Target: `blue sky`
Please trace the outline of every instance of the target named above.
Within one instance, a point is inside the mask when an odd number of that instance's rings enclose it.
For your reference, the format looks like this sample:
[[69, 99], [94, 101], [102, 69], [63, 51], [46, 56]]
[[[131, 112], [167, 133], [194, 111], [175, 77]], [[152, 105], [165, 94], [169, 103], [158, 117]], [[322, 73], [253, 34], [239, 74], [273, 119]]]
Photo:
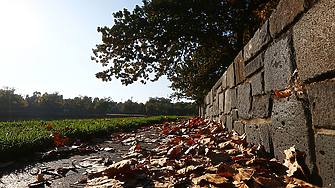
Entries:
[[120, 81], [115, 79], [111, 82], [103, 82], [95, 77], [95, 73], [104, 69], [101, 65], [91, 61], [92, 51], [96, 44], [101, 43], [101, 36], [97, 31], [97, 26], [113, 26], [113, 20], [112, 13], [125, 8], [132, 10], [136, 4], [142, 5], [142, 0], [25, 0], [0, 0], [0, 71], [0, 87], [10, 87], [16, 89], [16, 93], [24, 96], [28, 94], [32, 95], [34, 91], [53, 93], [58, 91], [65, 98], [73, 98], [79, 96], [100, 97], [98, 98], [109, 97], [118, 102], [124, 101], [133, 97], [133, 101], [142, 102], [146, 101], [151, 97], [166, 97], [173, 92], [169, 87], [170, 83], [165, 77], [156, 82], [146, 84], [136, 83], [127, 86], [123, 86]]

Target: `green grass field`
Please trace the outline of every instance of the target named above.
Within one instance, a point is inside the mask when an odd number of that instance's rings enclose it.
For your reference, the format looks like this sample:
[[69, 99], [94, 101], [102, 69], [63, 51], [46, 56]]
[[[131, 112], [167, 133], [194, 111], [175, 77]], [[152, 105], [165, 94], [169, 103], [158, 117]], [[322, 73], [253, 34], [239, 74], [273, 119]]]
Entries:
[[154, 116], [152, 117], [139, 117], [135, 118], [131, 117], [123, 118], [114, 118], [92, 119], [72, 119], [48, 121], [29, 121], [7, 122], [0, 122], [0, 154], [7, 150], [16, 150], [22, 148], [26, 149], [36, 147], [41, 147], [50, 140], [50, 133], [59, 133], [69, 138], [74, 138], [83, 139], [92, 135], [107, 134], [105, 133], [116, 132], [123, 130], [128, 130], [136, 127], [143, 126], [168, 120], [175, 120], [179, 118], [184, 118], [181, 116]]

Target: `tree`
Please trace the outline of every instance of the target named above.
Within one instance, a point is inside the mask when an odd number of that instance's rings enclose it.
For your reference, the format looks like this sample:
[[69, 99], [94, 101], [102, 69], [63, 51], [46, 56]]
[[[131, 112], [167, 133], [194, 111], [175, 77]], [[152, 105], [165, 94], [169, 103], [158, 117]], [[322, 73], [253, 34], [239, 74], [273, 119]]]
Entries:
[[163, 115], [172, 114], [173, 108], [171, 101], [172, 100], [162, 97], [161, 98], [157, 97], [154, 98], [150, 97], [148, 101], [147, 101], [145, 105], [146, 107], [146, 112], [150, 114], [158, 114]]
[[35, 104], [36, 102], [38, 107], [43, 109], [52, 111], [59, 110], [64, 106], [63, 97], [61, 94], [60, 96], [58, 92], [53, 92], [55, 93], [51, 94], [46, 93], [36, 99], [35, 102]]
[[28, 95], [26, 95], [25, 101], [27, 102], [29, 107], [35, 107], [35, 109], [37, 105], [35, 101], [41, 96], [41, 93], [36, 91], [35, 91], [31, 97]]
[[20, 95], [15, 94], [15, 89], [13, 88], [5, 87], [5, 88], [0, 90], [0, 108], [3, 110], [11, 110], [12, 107], [24, 107], [28, 106], [28, 103], [25, 101], [24, 100], [22, 96]]
[[136, 112], [136, 108], [137, 109], [139, 104], [135, 102], [133, 102], [133, 101], [129, 99], [123, 103], [121, 110], [122, 111], [125, 113], [127, 113]]
[[98, 32], [102, 33], [102, 44], [97, 45], [93, 52], [92, 60], [101, 63], [103, 67], [110, 65], [108, 69], [96, 74], [96, 77], [105, 81], [111, 81], [113, 76], [121, 80], [122, 84], [127, 85], [139, 80], [144, 84], [148, 81], [156, 81], [165, 74], [171, 82], [171, 87], [175, 92], [173, 96], [177, 98], [189, 98], [201, 103], [205, 95], [215, 83], [245, 44], [259, 27], [269, 16], [271, 11], [277, 4], [279, 0], [204, 0], [143, 0], [144, 6], [138, 6], [131, 12], [126, 9], [112, 14], [115, 18], [115, 24], [111, 27], [98, 27]]
[[80, 112], [88, 112], [93, 110], [94, 106], [92, 100], [92, 98], [87, 96], [81, 97], [83, 96], [78, 96], [80, 97], [76, 97], [73, 99], [65, 99], [65, 107], [70, 110], [74, 110]]
[[107, 98], [97, 100], [96, 105], [94, 107], [95, 110], [99, 112], [105, 113], [112, 110], [113, 108], [116, 104], [116, 102], [115, 102], [109, 97]]

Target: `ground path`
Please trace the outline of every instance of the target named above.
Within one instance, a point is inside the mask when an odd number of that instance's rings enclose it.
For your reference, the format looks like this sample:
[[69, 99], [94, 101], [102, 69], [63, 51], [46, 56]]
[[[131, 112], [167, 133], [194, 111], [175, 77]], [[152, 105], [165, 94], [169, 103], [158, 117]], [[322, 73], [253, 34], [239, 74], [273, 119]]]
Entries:
[[[113, 133], [109, 136], [101, 138], [94, 138], [90, 143], [78, 145], [78, 143], [71, 147], [64, 147], [44, 153], [43, 160], [37, 160], [33, 161], [26, 159], [12, 163], [4, 164], [0, 168], [0, 187], [47, 187], [181, 187], [273, 187], [312, 187], [314, 186], [299, 179], [305, 179], [303, 172], [295, 162], [295, 154], [294, 147], [287, 151], [290, 163], [284, 166], [275, 161], [264, 158], [260, 147], [249, 148], [244, 140], [244, 136], [240, 136], [233, 132], [229, 133], [224, 131], [224, 127], [219, 124], [198, 118], [187, 119], [144, 127], [130, 132]], [[37, 174], [41, 174], [37, 183]]]

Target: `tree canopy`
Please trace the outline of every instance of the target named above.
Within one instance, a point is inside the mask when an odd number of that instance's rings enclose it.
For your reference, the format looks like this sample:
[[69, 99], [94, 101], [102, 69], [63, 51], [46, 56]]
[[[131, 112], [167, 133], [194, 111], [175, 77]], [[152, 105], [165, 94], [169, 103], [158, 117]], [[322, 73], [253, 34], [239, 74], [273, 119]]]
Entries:
[[103, 67], [110, 66], [105, 70], [97, 73], [96, 77], [105, 81], [111, 81], [113, 77], [121, 80], [122, 84], [127, 85], [139, 80], [144, 84], [149, 81], [156, 81], [165, 74], [171, 82], [171, 87], [174, 91], [173, 97], [192, 99], [199, 103], [224, 72], [233, 59], [254, 33], [269, 17], [272, 10], [277, 4], [278, 0], [164, 0], [143, 0], [143, 6], [136, 6], [132, 12], [126, 9], [113, 13], [115, 24], [111, 27], [98, 27], [98, 31], [102, 34], [102, 44], [98, 44], [93, 50], [92, 60], [101, 63]]
[[191, 102], [179, 102], [173, 103], [170, 99], [162, 97], [149, 98], [149, 100], [144, 103], [139, 103], [129, 99], [123, 102], [116, 102], [110, 97], [99, 98], [97, 97], [94, 98], [86, 96], [81, 96], [73, 98], [63, 99], [63, 96], [56, 92], [49, 94], [45, 92], [42, 96], [41, 92], [35, 91], [32, 96], [26, 95], [25, 99], [20, 95], [15, 93], [15, 89], [5, 87], [4, 89], [0, 89], [0, 116], [2, 112], [21, 115], [28, 114], [41, 114], [45, 113], [54, 114], [80, 115], [95, 114], [104, 114], [108, 113], [117, 114], [127, 113], [127, 114], [162, 115], [196, 115], [198, 111], [196, 104]]
[[0, 109], [3, 110], [9, 110], [13, 107], [24, 107], [28, 106], [28, 103], [25, 101], [24, 101], [23, 97], [19, 95], [14, 93], [16, 89], [12, 88], [5, 87], [4, 89], [0, 89]]

